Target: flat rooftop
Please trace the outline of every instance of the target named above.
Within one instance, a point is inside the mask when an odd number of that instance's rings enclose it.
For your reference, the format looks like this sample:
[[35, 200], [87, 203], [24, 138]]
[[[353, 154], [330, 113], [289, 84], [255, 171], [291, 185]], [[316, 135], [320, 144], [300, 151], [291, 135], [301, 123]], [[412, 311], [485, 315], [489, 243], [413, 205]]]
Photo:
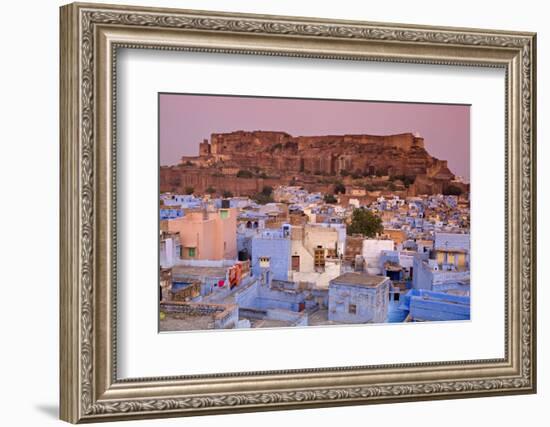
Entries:
[[370, 275], [365, 273], [355, 272], [349, 272], [341, 275], [331, 280], [329, 284], [339, 284], [356, 286], [367, 287], [375, 287], [381, 284], [388, 279], [386, 276]]
[[172, 267], [172, 275], [175, 280], [179, 276], [187, 276], [200, 277], [204, 276], [213, 277], [225, 277], [227, 269], [227, 267], [208, 267], [188, 266], [184, 266], [179, 265]]
[[159, 328], [160, 332], [173, 331], [207, 330], [214, 328], [214, 314], [200, 316], [181, 313], [165, 313], [165, 318], [160, 321]]

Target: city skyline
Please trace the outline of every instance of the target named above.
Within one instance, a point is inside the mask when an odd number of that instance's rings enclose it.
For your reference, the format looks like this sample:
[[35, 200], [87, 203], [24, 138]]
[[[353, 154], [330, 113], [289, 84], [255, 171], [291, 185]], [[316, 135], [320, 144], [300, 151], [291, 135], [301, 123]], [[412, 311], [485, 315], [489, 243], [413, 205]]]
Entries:
[[470, 317], [470, 184], [463, 181], [469, 177], [469, 105], [414, 104], [358, 101], [160, 94], [159, 103], [161, 161], [174, 165], [159, 167], [159, 331], [174, 331], [269, 328], [442, 321], [468, 321]]
[[436, 158], [447, 160], [451, 171], [469, 181], [470, 167], [470, 105], [405, 103], [370, 101], [333, 100], [250, 97], [213, 95], [159, 94], [160, 165], [171, 165], [179, 163], [181, 157], [197, 155], [200, 141], [209, 139], [211, 134], [244, 130], [283, 131], [296, 136], [359, 134], [384, 135], [417, 132], [424, 137], [427, 151]]

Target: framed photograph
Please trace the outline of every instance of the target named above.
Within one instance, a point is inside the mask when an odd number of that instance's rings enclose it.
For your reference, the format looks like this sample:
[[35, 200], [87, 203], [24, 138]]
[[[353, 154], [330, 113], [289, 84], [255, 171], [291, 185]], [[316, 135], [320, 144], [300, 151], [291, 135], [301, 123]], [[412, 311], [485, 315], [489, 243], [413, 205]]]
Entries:
[[73, 4], [61, 7], [61, 207], [60, 360], [61, 418], [72, 423], [115, 420], [531, 393], [536, 391], [536, 236], [535, 130], [536, 36], [530, 33], [88, 4]]

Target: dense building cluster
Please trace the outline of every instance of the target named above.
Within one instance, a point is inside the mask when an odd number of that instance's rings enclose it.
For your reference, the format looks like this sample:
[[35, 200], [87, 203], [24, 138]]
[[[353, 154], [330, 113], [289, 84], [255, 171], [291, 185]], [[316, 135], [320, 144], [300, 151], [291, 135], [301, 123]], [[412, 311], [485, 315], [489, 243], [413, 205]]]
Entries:
[[[160, 290], [161, 330], [217, 329], [304, 326], [369, 323], [462, 320], [470, 318], [470, 266], [469, 199], [467, 191], [457, 195], [434, 194], [407, 196], [390, 193], [368, 191], [352, 183], [332, 192], [329, 199], [325, 193], [310, 191], [301, 185], [281, 185], [261, 190], [264, 197], [235, 196], [221, 197], [213, 192], [186, 194], [163, 192], [160, 197]], [[373, 228], [362, 229], [355, 221], [363, 217], [374, 224]]]

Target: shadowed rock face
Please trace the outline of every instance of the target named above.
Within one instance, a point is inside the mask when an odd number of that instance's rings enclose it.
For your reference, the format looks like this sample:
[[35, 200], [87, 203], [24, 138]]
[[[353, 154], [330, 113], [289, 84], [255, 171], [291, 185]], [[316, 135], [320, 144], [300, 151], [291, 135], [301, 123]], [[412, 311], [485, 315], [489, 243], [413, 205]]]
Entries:
[[[319, 191], [320, 180], [313, 179], [320, 176], [336, 177], [350, 175], [367, 179], [373, 175], [406, 176], [414, 179], [418, 176], [425, 177], [422, 184], [424, 192], [433, 193], [455, 178], [447, 166], [447, 161], [434, 158], [424, 149], [424, 138], [410, 133], [384, 136], [360, 135], [293, 136], [284, 132], [258, 131], [237, 131], [229, 133], [213, 133], [210, 141], [204, 140], [200, 145], [199, 156], [183, 157], [179, 166], [161, 168], [161, 191], [176, 191], [191, 187], [197, 192], [203, 192], [209, 187], [216, 189], [224, 188], [235, 194], [248, 195], [260, 190], [263, 185], [275, 185], [288, 184], [290, 180]], [[253, 172], [244, 177], [242, 171]], [[431, 188], [434, 181], [441, 184]]]

